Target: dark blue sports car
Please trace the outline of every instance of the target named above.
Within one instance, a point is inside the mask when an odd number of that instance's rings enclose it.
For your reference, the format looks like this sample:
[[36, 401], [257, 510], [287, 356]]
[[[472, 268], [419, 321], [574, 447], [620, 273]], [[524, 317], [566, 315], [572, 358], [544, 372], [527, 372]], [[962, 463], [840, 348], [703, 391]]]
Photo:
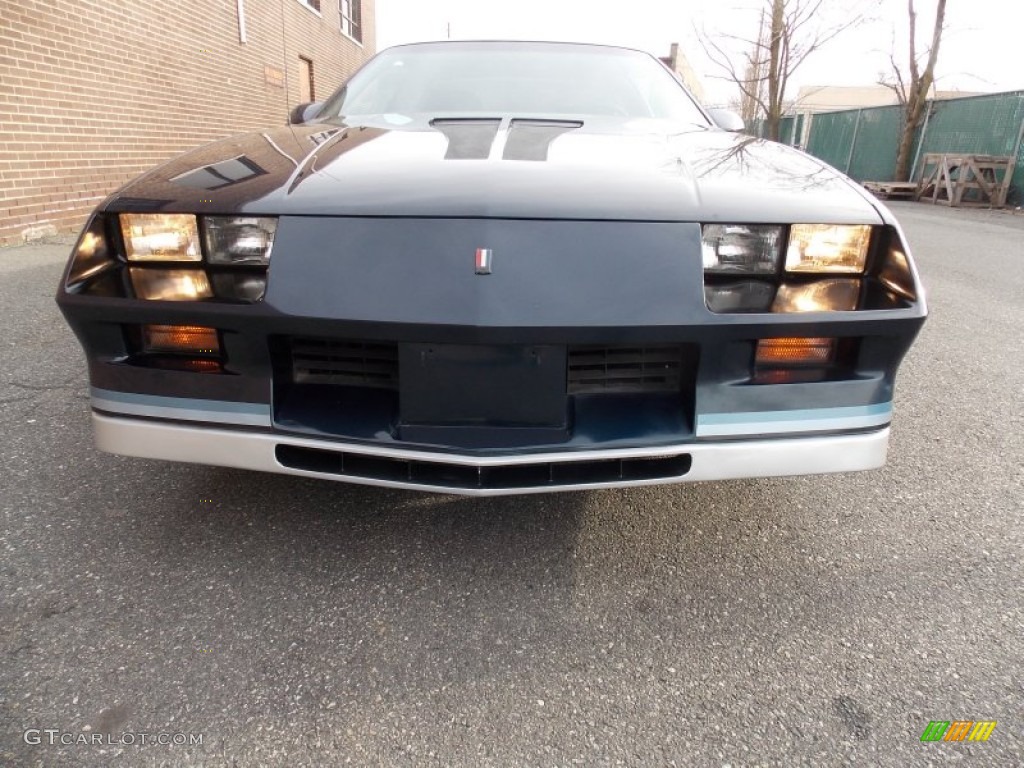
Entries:
[[909, 251], [894, 217], [855, 183], [805, 153], [735, 132], [735, 115], [707, 113], [655, 57], [623, 48], [555, 43], [449, 42], [394, 47], [377, 55], [324, 103], [296, 107], [290, 125], [224, 140], [181, 156], [126, 185], [97, 208], [75, 247], [57, 298], [88, 357], [96, 440], [101, 449], [123, 454], [407, 488], [483, 495], [871, 469], [885, 463], [896, 369], [925, 320], [925, 300]]

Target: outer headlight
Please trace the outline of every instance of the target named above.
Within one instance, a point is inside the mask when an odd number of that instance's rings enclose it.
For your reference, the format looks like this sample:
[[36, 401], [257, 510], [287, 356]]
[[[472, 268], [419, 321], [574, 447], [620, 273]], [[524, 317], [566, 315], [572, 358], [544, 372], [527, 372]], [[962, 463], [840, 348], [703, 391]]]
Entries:
[[119, 218], [127, 259], [131, 261], [162, 261], [195, 262], [202, 261], [196, 216], [188, 214], [121, 214]]
[[796, 224], [791, 227], [786, 259], [786, 270], [790, 272], [811, 273], [863, 273], [865, 267], [872, 229], [870, 225], [840, 225]]
[[729, 225], [707, 224], [702, 227], [702, 247], [704, 271], [708, 273], [723, 274], [769, 275], [776, 273], [781, 253], [782, 227], [775, 225]]
[[239, 265], [268, 266], [278, 219], [269, 217], [204, 217], [204, 236], [208, 263], [219, 265]]

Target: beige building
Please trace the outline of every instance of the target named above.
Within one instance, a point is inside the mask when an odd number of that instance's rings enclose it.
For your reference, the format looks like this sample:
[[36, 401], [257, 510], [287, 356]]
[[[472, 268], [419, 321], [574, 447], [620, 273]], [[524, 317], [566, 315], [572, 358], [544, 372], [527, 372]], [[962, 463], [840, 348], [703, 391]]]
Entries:
[[228, 135], [285, 123], [290, 109], [302, 101], [324, 98], [375, 51], [374, 0], [177, 0], [173, 4], [127, 0], [52, 0], [42, 3], [0, 0], [0, 246], [44, 235], [77, 231], [90, 211], [116, 187], [146, 169], [188, 149]]
[[667, 67], [678, 75], [686, 87], [701, 104], [707, 103], [705, 90], [703, 84], [685, 56], [679, 49], [679, 43], [672, 43], [669, 56], [659, 58]]
[[[799, 89], [797, 97], [786, 113], [787, 116], [797, 116], [791, 130], [799, 135], [790, 134], [781, 136], [782, 141], [805, 147], [809, 138], [813, 114], [895, 105], [899, 103], [895, 91], [883, 85], [877, 84], [865, 86], [803, 86]], [[938, 90], [933, 87], [929, 98], [938, 100], [960, 98], [980, 94], [973, 92]]]
[[[891, 105], [899, 103], [896, 94], [892, 89], [882, 85], [856, 86], [837, 86], [820, 85], [801, 87], [790, 113], [814, 113]], [[939, 90], [933, 88], [929, 98], [940, 100], [978, 95], [974, 92]]]

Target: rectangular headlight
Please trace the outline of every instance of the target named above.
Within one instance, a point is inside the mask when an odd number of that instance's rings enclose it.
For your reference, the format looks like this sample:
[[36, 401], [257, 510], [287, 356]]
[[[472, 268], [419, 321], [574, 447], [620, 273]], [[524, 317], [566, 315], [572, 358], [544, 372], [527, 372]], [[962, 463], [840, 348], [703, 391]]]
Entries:
[[779, 288], [772, 306], [772, 312], [795, 312], [853, 311], [857, 309], [861, 287], [861, 280], [848, 278], [844, 279], [830, 278], [799, 284], [784, 283]]
[[707, 224], [702, 227], [702, 244], [703, 264], [705, 272], [723, 274], [770, 275], [776, 273], [781, 253], [782, 227], [775, 225], [729, 225]]
[[764, 312], [769, 311], [776, 293], [775, 284], [762, 280], [743, 280], [720, 285], [705, 285], [705, 299], [707, 307], [714, 313], [723, 313]]
[[161, 261], [200, 262], [202, 257], [196, 216], [188, 214], [150, 214], [121, 214], [119, 218], [127, 259], [131, 261]]
[[239, 216], [211, 217], [203, 218], [206, 250], [208, 263], [220, 265], [237, 265], [268, 266], [278, 219], [271, 217], [243, 217]]
[[132, 285], [138, 298], [148, 300], [193, 301], [211, 298], [213, 293], [209, 280], [205, 272], [200, 269], [170, 269], [134, 267], [129, 270]]
[[786, 270], [790, 272], [811, 273], [844, 273], [857, 274], [864, 272], [872, 229], [870, 225], [840, 225], [796, 224], [791, 227], [786, 259]]

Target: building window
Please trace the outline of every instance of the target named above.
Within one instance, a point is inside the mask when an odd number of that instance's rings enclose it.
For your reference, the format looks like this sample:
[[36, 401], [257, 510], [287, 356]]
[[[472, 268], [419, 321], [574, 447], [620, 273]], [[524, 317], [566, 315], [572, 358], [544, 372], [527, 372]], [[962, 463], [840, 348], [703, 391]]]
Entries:
[[299, 86], [300, 94], [299, 103], [315, 102], [315, 88], [313, 64], [312, 60], [305, 57], [299, 56]]
[[342, 32], [358, 42], [362, 43], [361, 4], [361, 0], [340, 0], [340, 6], [341, 28]]
[[321, 9], [321, 0], [297, 0], [302, 4], [319, 13], [320, 13]]

